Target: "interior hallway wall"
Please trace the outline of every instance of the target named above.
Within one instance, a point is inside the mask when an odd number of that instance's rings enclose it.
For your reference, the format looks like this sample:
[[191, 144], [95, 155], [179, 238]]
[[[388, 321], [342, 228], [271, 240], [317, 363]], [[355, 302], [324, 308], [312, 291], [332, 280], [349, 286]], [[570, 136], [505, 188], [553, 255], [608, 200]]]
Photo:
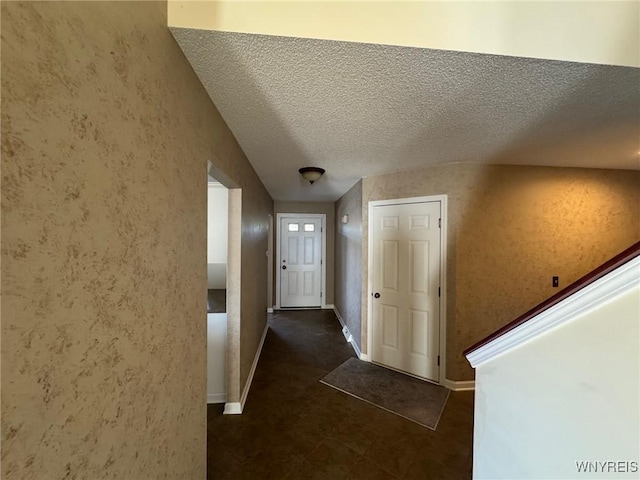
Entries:
[[[349, 329], [358, 348], [362, 349], [361, 331], [362, 269], [362, 180], [356, 184], [335, 203], [335, 223], [336, 227], [335, 244], [335, 282], [334, 303], [335, 307], [345, 324]], [[343, 224], [342, 219], [344, 215], [348, 215], [348, 222]]]
[[207, 159], [243, 188], [242, 249], [242, 353], [236, 366], [246, 378], [266, 321], [266, 233], [272, 201], [167, 29], [166, 2], [2, 2], [2, 479], [74, 478], [206, 478], [206, 185]]
[[450, 164], [363, 179], [363, 272], [362, 276], [363, 340], [367, 336], [368, 220], [368, 201], [442, 194], [448, 194], [447, 249], [447, 378], [453, 380], [473, 380], [473, 371], [462, 354], [463, 350], [558, 291], [552, 287], [552, 275], [560, 276], [561, 289], [640, 239], [640, 171], [511, 166], [483, 166], [464, 164]]
[[[326, 215], [326, 226], [327, 230], [326, 235], [326, 273], [327, 277], [326, 282], [326, 297], [325, 304], [334, 304], [334, 241], [335, 237], [334, 206], [334, 202], [292, 202], [274, 201], [274, 251], [277, 244], [277, 213], [313, 213]], [[276, 255], [274, 254], [274, 286], [276, 285], [276, 275], [278, 275], [279, 269], [278, 265], [275, 265], [277, 261]], [[276, 300], [275, 295], [277, 295], [274, 288], [274, 306]]]

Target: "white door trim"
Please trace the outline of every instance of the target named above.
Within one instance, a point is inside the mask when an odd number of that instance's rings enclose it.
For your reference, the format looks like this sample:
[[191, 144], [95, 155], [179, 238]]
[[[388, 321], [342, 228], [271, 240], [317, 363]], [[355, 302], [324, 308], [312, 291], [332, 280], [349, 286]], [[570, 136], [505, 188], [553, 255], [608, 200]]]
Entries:
[[372, 201], [368, 202], [368, 256], [367, 301], [367, 356], [361, 359], [371, 361], [371, 353], [373, 349], [373, 304], [372, 300], [373, 288], [373, 246], [374, 226], [372, 221], [374, 207], [381, 206], [404, 204], [434, 202], [440, 202], [441, 208], [440, 214], [441, 222], [440, 234], [441, 240], [440, 262], [441, 266], [440, 281], [440, 332], [439, 347], [440, 363], [438, 371], [439, 375], [439, 383], [444, 384], [446, 377], [446, 295], [447, 221], [447, 195], [428, 196]]
[[317, 218], [321, 219], [321, 292], [321, 308], [327, 308], [326, 300], [327, 296], [326, 291], [326, 214], [298, 213], [277, 213], [276, 216], [276, 263], [273, 267], [277, 270], [276, 279], [276, 296], [275, 309], [280, 309], [281, 298], [280, 294], [281, 290], [281, 282], [279, 265], [281, 264], [281, 219], [286, 217], [291, 218]]

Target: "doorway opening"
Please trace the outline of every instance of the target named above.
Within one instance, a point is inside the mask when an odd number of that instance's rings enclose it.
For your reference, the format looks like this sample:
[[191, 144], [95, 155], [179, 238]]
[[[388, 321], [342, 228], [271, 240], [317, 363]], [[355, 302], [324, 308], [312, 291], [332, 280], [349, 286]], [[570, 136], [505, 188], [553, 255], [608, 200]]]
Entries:
[[213, 177], [208, 174], [207, 195], [207, 403], [226, 403], [227, 307], [226, 309], [227, 279], [228, 222], [228, 189]]
[[242, 192], [239, 187], [209, 162], [207, 174], [207, 338], [207, 403], [225, 403], [225, 410], [235, 413], [240, 394], [239, 378], [240, 334], [241, 246], [241, 232]]
[[226, 294], [228, 223], [228, 189], [218, 181], [208, 181], [208, 192], [207, 241], [207, 288], [208, 292], [207, 313], [226, 313]]

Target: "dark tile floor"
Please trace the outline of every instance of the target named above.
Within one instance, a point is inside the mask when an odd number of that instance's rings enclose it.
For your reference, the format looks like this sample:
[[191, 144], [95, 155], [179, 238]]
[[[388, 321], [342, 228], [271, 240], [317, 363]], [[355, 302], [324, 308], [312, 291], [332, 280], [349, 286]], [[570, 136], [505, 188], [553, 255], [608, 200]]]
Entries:
[[208, 405], [208, 479], [435, 479], [439, 480], [471, 478], [472, 457], [473, 392], [452, 392], [437, 429], [433, 431], [340, 392], [318, 381], [355, 353], [342, 336], [339, 324], [332, 311], [282, 311], [269, 317], [270, 327], [247, 401], [242, 415], [222, 415], [223, 405]]

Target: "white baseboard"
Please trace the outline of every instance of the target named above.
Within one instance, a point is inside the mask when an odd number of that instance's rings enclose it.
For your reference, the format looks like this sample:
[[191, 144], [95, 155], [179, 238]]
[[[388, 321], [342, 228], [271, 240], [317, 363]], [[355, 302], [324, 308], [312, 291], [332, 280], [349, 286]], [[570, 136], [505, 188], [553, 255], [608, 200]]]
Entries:
[[345, 328], [346, 326], [345, 322], [344, 321], [336, 307], [334, 306], [333, 310], [342, 327]]
[[267, 323], [264, 330], [257, 350], [250, 370], [249, 375], [241, 396], [240, 402], [225, 403], [225, 407], [224, 414], [241, 414], [244, 408], [255, 372], [269, 327], [268, 323]]
[[241, 404], [243, 410], [250, 388], [258, 363], [269, 328], [268, 322], [265, 326], [261, 339], [252, 364], [246, 384], [241, 396]]
[[475, 390], [475, 381], [455, 381], [446, 379], [440, 384], [443, 386], [451, 390], [456, 391], [471, 391]]
[[225, 403], [226, 401], [226, 393], [218, 393], [216, 394], [207, 394], [207, 404], [212, 404]]
[[325, 304], [320, 308], [324, 309], [335, 310], [335, 308], [333, 304]]
[[366, 359], [362, 357], [366, 357], [366, 355], [363, 355], [361, 351], [356, 342], [355, 342], [352, 337], [351, 343], [350, 341], [352, 347], [354, 350], [357, 356], [360, 360], [364, 360]]
[[343, 336], [344, 336], [346, 341], [349, 343], [351, 343], [353, 339], [353, 338], [347, 326], [343, 326], [342, 329]]
[[274, 313], [274, 309], [272, 308], [267, 308], [267, 313]]
[[367, 354], [361, 353], [360, 354], [360, 360], [369, 362], [370, 360]]
[[226, 403], [225, 406], [223, 414], [241, 414], [242, 412], [242, 406], [240, 402], [233, 402], [229, 403]]
[[336, 307], [333, 307], [334, 312], [340, 323], [342, 327], [343, 334], [345, 337], [346, 341], [350, 343], [356, 354], [359, 359], [365, 360], [361, 351], [357, 344], [354, 340], [353, 336], [349, 330], [347, 326]]

